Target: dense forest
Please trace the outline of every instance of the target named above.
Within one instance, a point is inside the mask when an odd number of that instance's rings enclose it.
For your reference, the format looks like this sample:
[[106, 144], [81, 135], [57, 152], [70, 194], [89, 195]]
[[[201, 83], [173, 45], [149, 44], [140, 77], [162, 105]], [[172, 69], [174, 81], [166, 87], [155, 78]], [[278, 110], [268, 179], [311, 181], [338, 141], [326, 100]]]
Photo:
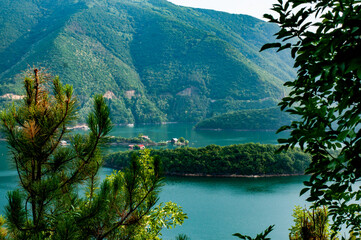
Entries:
[[[278, 146], [266, 144], [258, 144], [250, 143], [248, 144], [242, 144], [226, 146], [209, 145], [205, 147], [199, 148], [184, 147], [175, 149], [150, 149], [150, 156], [159, 156], [162, 162], [165, 173], [169, 175], [184, 175], [188, 174], [211, 175], [267, 175], [290, 174], [303, 174], [310, 162], [311, 158], [300, 150], [296, 149], [284, 153], [274, 154]], [[142, 151], [128, 151], [126, 152], [119, 152], [110, 154], [105, 157], [105, 166], [118, 169], [121, 169], [129, 165], [132, 154], [140, 154]]]
[[276, 107], [272, 108], [262, 109], [256, 109], [242, 110], [223, 114], [210, 118], [203, 120], [196, 124], [195, 129], [228, 129], [251, 130], [278, 130], [281, 126], [290, 124], [292, 120], [296, 119], [295, 117], [285, 112], [280, 111], [280, 109]]
[[111, 116], [113, 123], [159, 123], [165, 121], [183, 121], [193, 122], [222, 113], [244, 109], [257, 109], [275, 106], [286, 93], [283, 83], [295, 76], [292, 59], [285, 53], [277, 54], [273, 51], [259, 53], [262, 45], [274, 38], [273, 34], [279, 30], [277, 26], [249, 16], [231, 14], [209, 10], [195, 9], [177, 6], [164, 0], [146, 0], [142, 1], [124, 0], [20, 0], [14, 1], [0, 0], [0, 96], [6, 99], [5, 94], [25, 95], [21, 88], [22, 71], [33, 65], [40, 66], [59, 76], [65, 82], [73, 85], [79, 103], [81, 122], [86, 122], [84, 117], [91, 107], [91, 96], [97, 93], [105, 95], [112, 112]]

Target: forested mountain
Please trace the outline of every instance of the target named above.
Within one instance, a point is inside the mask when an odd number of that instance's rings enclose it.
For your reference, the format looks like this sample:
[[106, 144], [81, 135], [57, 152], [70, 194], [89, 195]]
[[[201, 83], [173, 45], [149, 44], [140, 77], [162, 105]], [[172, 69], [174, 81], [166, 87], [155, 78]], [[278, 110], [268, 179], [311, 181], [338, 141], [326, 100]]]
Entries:
[[259, 53], [260, 47], [265, 43], [271, 41], [278, 27], [249, 16], [231, 14], [209, 10], [195, 9], [177, 6], [164, 0], [0, 0], [0, 94], [23, 94], [20, 90], [22, 72], [31, 66], [42, 66], [52, 73], [60, 76], [63, 82], [73, 84], [82, 114], [89, 109], [91, 96], [96, 93], [106, 94], [111, 108], [113, 121], [117, 123], [130, 123], [172, 121], [195, 121], [221, 113], [243, 109], [273, 107], [285, 93], [283, 82], [289, 80], [295, 75], [291, 60], [287, 54], [276, 54], [270, 51]]
[[250, 130], [277, 130], [282, 126], [291, 124], [291, 122], [297, 120], [297, 117], [286, 112], [281, 112], [279, 107], [271, 107], [273, 108], [255, 109], [248, 109], [236, 111], [222, 114], [209, 118], [203, 120], [197, 123], [195, 126], [196, 129], [227, 129]]

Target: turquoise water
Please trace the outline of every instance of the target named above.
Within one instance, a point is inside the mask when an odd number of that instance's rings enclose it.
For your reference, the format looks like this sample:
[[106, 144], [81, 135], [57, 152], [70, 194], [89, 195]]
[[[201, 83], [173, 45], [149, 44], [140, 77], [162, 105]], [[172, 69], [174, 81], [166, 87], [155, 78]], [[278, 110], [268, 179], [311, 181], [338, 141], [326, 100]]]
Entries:
[[[120, 127], [116, 127], [111, 131], [110, 135], [126, 137], [134, 137], [140, 134], [149, 136], [152, 140], [156, 142], [169, 140], [173, 138], [178, 138], [183, 137], [187, 140], [189, 140], [189, 147], [203, 147], [212, 144], [216, 144], [222, 146], [234, 144], [247, 143], [253, 142], [254, 143], [277, 144], [277, 138], [284, 138], [288, 136], [287, 132], [276, 135], [274, 131], [235, 131], [231, 130], [217, 131], [197, 131], [193, 130], [193, 124], [178, 123], [176, 124], [154, 125], [142, 125], [134, 127], [128, 127], [124, 126]], [[112, 147], [111, 151], [118, 150], [124, 150], [124, 147]]]
[[0, 141], [0, 213], [3, 213], [3, 209], [5, 205], [7, 202], [6, 195], [7, 191], [11, 190], [17, 187], [18, 183], [17, 173], [12, 166], [8, 160], [7, 154], [8, 152], [5, 141]]
[[211, 144], [215, 144], [223, 146], [232, 144], [247, 143], [251, 142], [256, 143], [262, 143], [277, 144], [277, 138], [287, 137], [288, 133], [282, 133], [277, 135], [272, 131], [235, 131], [231, 130], [217, 131], [197, 131], [193, 130], [193, 124], [178, 123], [176, 124], [154, 125], [142, 125], [134, 127], [115, 127], [110, 134], [111, 135], [127, 137], [133, 137], [142, 134], [149, 136], [154, 141], [165, 141], [174, 138], [184, 137], [186, 139], [190, 141], [190, 147], [202, 147]]
[[[216, 239], [238, 239], [231, 235], [236, 232], [253, 236], [262, 231], [270, 225], [275, 224], [275, 229], [271, 234], [272, 239], [279, 240], [288, 239], [288, 229], [292, 224], [292, 210], [295, 205], [305, 206], [305, 200], [299, 197], [299, 193], [302, 188], [302, 182], [308, 178], [304, 176], [296, 177], [250, 178], [216, 178], [170, 177], [166, 179], [166, 184], [160, 194], [160, 202], [172, 201], [182, 206], [184, 211], [189, 215], [183, 226], [170, 230], [163, 231], [163, 239], [174, 239], [178, 233], [186, 233], [192, 240], [205, 239], [209, 240]], [[191, 124], [170, 124], [168, 125], [146, 125], [132, 128], [128, 127], [115, 127], [110, 135], [129, 137], [134, 137], [141, 133], [148, 136], [155, 141], [168, 140], [174, 137], [184, 137], [190, 141], [190, 146], [198, 147], [212, 144], [225, 145], [250, 142], [261, 143], [277, 143], [276, 139], [281, 136], [276, 136], [274, 132], [253, 131], [249, 132], [239, 131], [194, 131]], [[16, 172], [7, 161], [7, 150], [5, 142], [0, 142], [0, 207], [2, 214], [6, 201], [6, 192], [17, 187], [17, 179]], [[102, 178], [113, 170], [105, 168], [101, 173]], [[112, 148], [112, 152], [118, 148]]]
[[224, 178], [220, 179], [210, 178], [171, 178], [167, 179], [167, 183], [160, 195], [161, 201], [172, 201], [178, 203], [188, 215], [189, 219], [179, 228], [169, 231], [164, 231], [164, 235], [165, 239], [173, 239], [177, 233], [185, 233], [192, 239], [238, 239], [231, 234], [238, 232], [256, 237], [254, 236], [264, 230], [270, 225], [275, 224], [275, 229], [270, 235], [271, 239], [279, 240], [288, 239], [288, 229], [292, 224], [292, 210], [295, 205], [305, 206], [304, 198], [298, 198], [302, 185], [302, 181], [306, 181], [307, 177], [303, 176], [297, 177], [285, 177], [246, 179], [232, 179]]
[[[174, 240], [177, 235], [181, 233], [186, 234], [193, 240], [214, 240], [239, 239], [231, 235], [238, 232], [254, 237], [269, 226], [275, 224], [275, 228], [268, 237], [275, 240], [287, 240], [289, 232], [288, 230], [293, 223], [292, 212], [295, 205], [305, 206], [305, 197], [299, 197], [299, 193], [303, 186], [302, 182], [307, 180], [308, 176], [293, 176], [291, 177], [251, 178], [215, 178], [193, 177], [167, 177], [165, 186], [162, 189], [159, 202], [166, 202], [171, 201], [176, 203], [182, 207], [183, 211], [187, 213], [188, 218], [183, 225], [174, 229], [162, 231], [163, 239], [170, 239]], [[105, 168], [102, 172], [103, 177], [107, 174], [111, 173], [113, 169]]]

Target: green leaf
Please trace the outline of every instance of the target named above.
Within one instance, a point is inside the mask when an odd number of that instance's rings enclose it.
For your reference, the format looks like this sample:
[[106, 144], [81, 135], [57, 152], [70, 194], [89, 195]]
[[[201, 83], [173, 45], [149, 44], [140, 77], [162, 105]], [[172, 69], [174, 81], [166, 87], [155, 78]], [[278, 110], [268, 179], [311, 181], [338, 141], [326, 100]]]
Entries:
[[303, 188], [300, 193], [300, 197], [301, 196], [305, 193], [311, 189], [309, 188]]
[[346, 130], [342, 131], [342, 132], [338, 134], [337, 140], [341, 142], [346, 138], [349, 132], [349, 130]]
[[261, 52], [267, 49], [272, 48], [277, 48], [281, 47], [281, 44], [279, 43], [268, 43], [264, 45], [261, 47], [260, 53]]
[[361, 78], [361, 69], [360, 67], [357, 71], [357, 75], [360, 80]]

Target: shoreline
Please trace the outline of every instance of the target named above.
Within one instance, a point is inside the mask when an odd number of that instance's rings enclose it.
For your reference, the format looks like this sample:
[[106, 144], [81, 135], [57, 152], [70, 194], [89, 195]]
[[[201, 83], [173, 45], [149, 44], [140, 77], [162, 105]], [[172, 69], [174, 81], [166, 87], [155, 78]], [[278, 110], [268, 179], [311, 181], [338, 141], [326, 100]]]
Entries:
[[261, 131], [271, 132], [275, 132], [279, 129], [231, 129], [215, 128], [194, 128], [195, 131], [237, 131], [244, 132]]
[[[193, 130], [198, 131], [233, 131], [246, 132], [261, 131], [270, 132], [274, 132], [278, 131], [278, 127], [277, 129], [247, 129], [227, 128], [197, 128], [193, 126]], [[143, 123], [123, 124], [114, 124], [114, 126], [120, 126], [131, 127], [135, 127], [136, 125], [140, 126], [155, 125], [168, 125], [172, 124], [185, 123], [189, 124], [193, 122], [161, 122], [159, 123]], [[71, 127], [68, 127], [68, 129], [77, 129], [88, 130], [89, 128], [86, 123], [82, 124], [78, 124]]]
[[[197, 123], [195, 122], [157, 122], [153, 123], [151, 122], [149, 123], [115, 123], [112, 125], [117, 126], [121, 126], [138, 125], [167, 125], [171, 124], [186, 123]], [[85, 126], [87, 127], [87, 123], [80, 123], [69, 128], [77, 128]]]
[[203, 174], [199, 173], [195, 174], [184, 173], [186, 174], [176, 173], [168, 173], [164, 174], [167, 176], [171, 176], [190, 177], [198, 177], [217, 178], [261, 178], [278, 177], [282, 177], [299, 176], [303, 176], [306, 174], [297, 173], [299, 174], [264, 174], [260, 175], [256, 174], [252, 175], [248, 175], [230, 174]]
[[[279, 174], [252, 174], [248, 175], [236, 174], [214, 174], [194, 173], [177, 173], [165, 172], [164, 175], [166, 177], [195, 177], [216, 178], [260, 178], [281, 177], [287, 177], [298, 176], [302, 176], [307, 175], [303, 173], [299, 173]], [[115, 170], [122, 170], [122, 168], [118, 168], [105, 163], [103, 167], [109, 168]]]

